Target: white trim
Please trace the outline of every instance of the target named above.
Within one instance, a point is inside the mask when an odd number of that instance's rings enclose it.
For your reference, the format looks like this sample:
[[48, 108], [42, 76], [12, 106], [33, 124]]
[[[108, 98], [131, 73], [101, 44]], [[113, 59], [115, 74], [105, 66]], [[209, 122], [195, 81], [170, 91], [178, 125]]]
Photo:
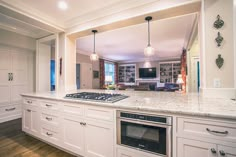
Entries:
[[[233, 18], [233, 23], [234, 21], [233, 25], [234, 31], [233, 29], [234, 33], [234, 39], [233, 37], [234, 43], [234, 88], [236, 88], [236, 0], [234, 0], [233, 9], [233, 15], [234, 13]], [[235, 99], [236, 97], [236, 91], [235, 93]]]
[[201, 93], [203, 97], [212, 98], [223, 98], [230, 99], [235, 98], [235, 91], [236, 89], [234, 88], [200, 88]]
[[[206, 42], [205, 39], [206, 38], [205, 31], [205, 9], [204, 11], [205, 7], [205, 0], [202, 0], [201, 13], [201, 33], [200, 31], [201, 35], [200, 34], [201, 39], [198, 41], [201, 41], [201, 48], [200, 52], [201, 50], [200, 59], [200, 70], [202, 71], [202, 75], [200, 75], [201, 84], [200, 85], [201, 88], [206, 88], [206, 60], [205, 51], [206, 53], [205, 42]], [[201, 67], [202, 66], [204, 67]]]
[[63, 23], [57, 20], [50, 17], [45, 14], [44, 13], [32, 8], [17, 0], [10, 0], [12, 1], [6, 0], [1, 0], [0, 2], [0, 6], [2, 6], [11, 10], [13, 10], [13, 11], [28, 17], [32, 19], [37, 21], [54, 28], [58, 30], [59, 31], [64, 31], [64, 27]]
[[57, 34], [55, 34], [44, 38], [42, 38], [38, 40], [36, 40], [36, 91], [38, 91], [39, 87], [39, 82], [38, 78], [40, 78], [39, 75], [39, 63], [40, 65], [39, 60], [39, 44], [41, 44], [41, 43], [53, 40], [55, 40], [55, 63], [56, 61], [55, 68], [55, 85], [56, 83], [55, 91], [58, 91], [59, 83], [59, 67], [58, 69], [59, 65], [59, 35]]

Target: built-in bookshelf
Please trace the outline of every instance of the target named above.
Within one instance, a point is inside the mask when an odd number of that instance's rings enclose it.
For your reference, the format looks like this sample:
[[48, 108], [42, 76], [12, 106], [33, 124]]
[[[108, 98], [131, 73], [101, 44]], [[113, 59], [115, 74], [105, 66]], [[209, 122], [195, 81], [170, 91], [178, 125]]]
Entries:
[[135, 80], [136, 66], [135, 64], [121, 64], [123, 65], [119, 65], [119, 71], [118, 69], [119, 75], [118, 74], [119, 78], [118, 76], [119, 79], [119, 83], [130, 84], [135, 84]]
[[180, 61], [176, 61], [172, 62], [161, 62], [160, 65], [160, 83], [176, 83], [178, 77], [178, 74], [182, 73], [181, 72], [181, 65]]

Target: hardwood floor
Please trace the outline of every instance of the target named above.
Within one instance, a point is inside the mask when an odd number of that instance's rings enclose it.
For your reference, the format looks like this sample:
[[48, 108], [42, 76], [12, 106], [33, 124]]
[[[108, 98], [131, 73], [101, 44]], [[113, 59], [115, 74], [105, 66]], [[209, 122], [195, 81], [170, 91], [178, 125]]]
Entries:
[[21, 119], [16, 119], [18, 120], [15, 120], [3, 123], [0, 124], [0, 157], [76, 157], [72, 155], [60, 150], [30, 136], [21, 131]]

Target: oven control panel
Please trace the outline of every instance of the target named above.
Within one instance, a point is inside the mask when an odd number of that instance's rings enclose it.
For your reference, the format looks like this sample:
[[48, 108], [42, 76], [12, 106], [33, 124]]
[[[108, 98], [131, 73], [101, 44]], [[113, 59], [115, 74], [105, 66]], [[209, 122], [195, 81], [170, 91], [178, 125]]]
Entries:
[[153, 122], [160, 123], [164, 124], [171, 125], [172, 123], [171, 117], [166, 117], [155, 115], [150, 115], [142, 114], [132, 113], [120, 111], [118, 113], [119, 118], [123, 118], [135, 120], [139, 120]]

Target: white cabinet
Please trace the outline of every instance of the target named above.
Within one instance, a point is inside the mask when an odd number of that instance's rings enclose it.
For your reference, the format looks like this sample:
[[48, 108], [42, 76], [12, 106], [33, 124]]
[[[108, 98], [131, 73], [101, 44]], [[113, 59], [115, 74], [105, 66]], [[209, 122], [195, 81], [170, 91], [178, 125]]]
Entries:
[[[20, 94], [23, 93], [27, 92], [32, 91], [33, 81], [33, 73], [32, 68], [28, 68], [30, 64], [31, 67], [32, 65], [33, 59], [33, 55], [28, 53], [22, 52], [17, 52], [9, 49], [9, 50], [4, 49], [4, 50], [0, 48], [0, 107], [2, 107], [15, 108], [11, 106], [14, 105], [21, 105], [21, 98]], [[0, 113], [0, 122], [2, 122], [10, 120], [21, 117], [21, 110], [14, 110], [14, 112], [8, 112], [6, 109], [5, 113]]]
[[177, 157], [232, 157], [236, 157], [236, 127], [236, 123], [231, 121], [221, 121], [202, 119], [198, 119], [185, 117], [177, 118], [177, 144], [176, 148], [177, 152]]
[[85, 130], [84, 132], [85, 134], [85, 156], [88, 157], [112, 157], [113, 155], [113, 138], [114, 140], [113, 131], [113, 124], [109, 124], [95, 121], [90, 120], [86, 120], [85, 127], [84, 126]]
[[236, 147], [232, 147], [226, 146], [218, 145], [218, 149], [219, 155], [221, 157], [236, 157]]
[[177, 149], [177, 156], [180, 157], [216, 157], [217, 155], [217, 148], [216, 144], [209, 143], [197, 141], [198, 140], [192, 140], [180, 138], [179, 140], [178, 138]]
[[36, 136], [39, 135], [40, 126], [39, 113], [37, 108], [29, 107], [27, 107], [26, 104], [23, 108], [22, 123], [22, 127], [23, 131], [27, 132], [28, 133], [32, 134]]
[[236, 157], [236, 147], [233, 147], [214, 144], [206, 142], [201, 142], [196, 140], [192, 140], [180, 138], [179, 140], [178, 138], [177, 151], [178, 157], [218, 157]]
[[73, 152], [84, 156], [84, 131], [83, 120], [80, 118], [67, 115], [63, 117], [63, 139], [64, 147], [69, 150]]
[[87, 157], [114, 157], [114, 128], [113, 119], [114, 113], [112, 109], [107, 109], [100, 107], [85, 106], [79, 104], [65, 103], [63, 107], [63, 144], [65, 148], [77, 154]]

